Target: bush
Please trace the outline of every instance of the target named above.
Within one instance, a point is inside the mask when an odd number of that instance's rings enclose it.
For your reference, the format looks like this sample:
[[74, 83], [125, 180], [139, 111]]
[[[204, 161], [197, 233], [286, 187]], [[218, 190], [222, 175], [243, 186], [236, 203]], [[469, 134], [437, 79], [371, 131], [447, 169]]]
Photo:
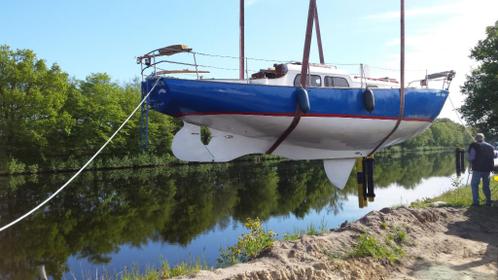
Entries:
[[133, 167], [138, 167], [147, 166], [149, 165], [150, 157], [147, 153], [141, 153], [132, 159], [133, 163]]
[[245, 225], [249, 232], [240, 236], [237, 243], [233, 246], [221, 251], [218, 260], [218, 265], [222, 267], [228, 266], [240, 262], [246, 262], [256, 257], [264, 250], [271, 247], [275, 239], [275, 233], [271, 231], [265, 231], [262, 227], [261, 222], [259, 218], [253, 219], [247, 218]]
[[39, 169], [38, 165], [36, 164], [32, 164], [34, 165], [29, 165], [27, 168], [28, 172], [32, 174], [34, 174], [38, 173]]
[[8, 174], [12, 174], [23, 173], [26, 171], [26, 164], [20, 161], [17, 161], [14, 157], [7, 162], [7, 170]]

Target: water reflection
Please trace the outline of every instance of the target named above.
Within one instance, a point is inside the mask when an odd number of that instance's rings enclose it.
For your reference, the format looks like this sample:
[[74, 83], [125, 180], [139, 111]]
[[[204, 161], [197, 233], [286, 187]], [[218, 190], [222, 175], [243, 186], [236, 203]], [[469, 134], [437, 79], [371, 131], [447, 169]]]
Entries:
[[[190, 165], [167, 168], [124, 170], [85, 173], [46, 207], [27, 220], [0, 234], [0, 275], [6, 279], [37, 279], [40, 267], [44, 267], [48, 274], [56, 278], [61, 278], [65, 271], [75, 269], [67, 266], [68, 259], [73, 256], [87, 260], [91, 263], [100, 264], [112, 262], [111, 255], [124, 246], [139, 247], [152, 242], [175, 244], [186, 247], [195, 238], [210, 231], [218, 231], [227, 227], [231, 221], [242, 221], [249, 217], [259, 217], [263, 219], [278, 216], [294, 215], [299, 218], [306, 218], [310, 212], [325, 209], [336, 215], [341, 212], [342, 207], [348, 196], [355, 194], [357, 190], [353, 174], [342, 192], [331, 187], [319, 161], [305, 162], [267, 162], [249, 163]], [[394, 183], [406, 189], [413, 189], [425, 178], [436, 176], [450, 176], [453, 172], [453, 154], [432, 154], [378, 158], [375, 174], [377, 188], [385, 188]], [[45, 199], [58, 186], [72, 174], [58, 174], [47, 176], [22, 176], [0, 177], [0, 222], [4, 224]]]

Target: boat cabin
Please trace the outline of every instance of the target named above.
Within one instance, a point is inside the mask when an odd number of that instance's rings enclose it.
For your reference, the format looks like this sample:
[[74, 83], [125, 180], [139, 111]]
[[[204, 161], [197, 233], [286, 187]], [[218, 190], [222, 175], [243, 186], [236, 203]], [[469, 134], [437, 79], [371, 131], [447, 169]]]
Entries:
[[[399, 83], [395, 79], [389, 78], [372, 78], [350, 75], [334, 66], [319, 64], [310, 64], [309, 69], [308, 87], [323, 87], [346, 88], [354, 87], [355, 88], [363, 86], [383, 88], [388, 88], [399, 87]], [[299, 86], [301, 77], [301, 63], [289, 63], [285, 64], [276, 64], [272, 67], [267, 69], [263, 69], [256, 73], [252, 74], [249, 83], [256, 84], [290, 86], [290, 85]]]

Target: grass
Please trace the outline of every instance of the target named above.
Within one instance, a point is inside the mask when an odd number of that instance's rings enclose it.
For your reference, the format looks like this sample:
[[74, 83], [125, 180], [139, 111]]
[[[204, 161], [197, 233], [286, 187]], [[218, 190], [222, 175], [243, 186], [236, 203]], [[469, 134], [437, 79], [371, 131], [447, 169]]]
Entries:
[[408, 240], [408, 236], [406, 232], [407, 231], [405, 231], [399, 227], [396, 227], [388, 234], [387, 239], [391, 241], [394, 241], [395, 243], [400, 245], [406, 243]]
[[404, 256], [404, 251], [401, 246], [401, 243], [396, 242], [396, 238], [392, 236], [386, 237], [384, 241], [381, 241], [372, 235], [368, 234], [363, 234], [359, 236], [357, 243], [353, 246], [352, 251], [347, 257], [372, 257], [377, 260], [386, 260], [392, 263], [397, 261]]
[[129, 271], [125, 270], [119, 278], [123, 280], [150, 280], [167, 279], [179, 276], [189, 276], [193, 275], [202, 269], [210, 269], [206, 264], [202, 264], [198, 259], [195, 263], [182, 262], [174, 267], [170, 267], [169, 263], [167, 261], [163, 261], [160, 269], [152, 269], [148, 268], [144, 273], [140, 273], [137, 268], [133, 268]]
[[326, 222], [324, 218], [321, 219], [320, 225], [316, 226], [316, 225], [311, 223], [307, 226], [306, 230], [301, 230], [297, 229], [295, 230], [291, 233], [285, 233], [283, 237], [283, 240], [288, 241], [293, 241], [297, 240], [303, 235], [320, 235], [328, 231], [327, 223]]
[[294, 241], [299, 239], [304, 233], [304, 231], [301, 231], [297, 230], [291, 233], [285, 233], [283, 237], [283, 240], [288, 241]]
[[364, 233], [359, 236], [356, 244], [353, 246], [352, 251], [345, 257], [372, 257], [377, 260], [386, 260], [393, 264], [405, 255], [403, 248], [409, 241], [407, 232], [405, 230], [398, 226], [391, 228], [386, 222], [382, 222], [380, 228], [386, 231], [383, 241], [370, 234]]
[[[457, 207], [468, 207], [472, 205], [472, 192], [470, 186], [463, 186], [455, 179], [452, 184], [455, 188], [440, 195], [436, 197], [432, 198], [428, 198], [416, 201], [411, 204], [411, 207], [420, 208], [430, 207], [432, 203], [438, 201], [442, 201], [446, 203], [446, 206]], [[492, 181], [490, 184], [491, 194], [492, 192], [492, 198], [496, 200], [498, 197], [498, 182]], [[482, 186], [479, 186], [480, 194], [480, 204], [483, 205], [485, 201], [482, 191]]]
[[386, 230], [388, 228], [388, 224], [384, 221], [380, 223], [380, 228], [384, 230]]

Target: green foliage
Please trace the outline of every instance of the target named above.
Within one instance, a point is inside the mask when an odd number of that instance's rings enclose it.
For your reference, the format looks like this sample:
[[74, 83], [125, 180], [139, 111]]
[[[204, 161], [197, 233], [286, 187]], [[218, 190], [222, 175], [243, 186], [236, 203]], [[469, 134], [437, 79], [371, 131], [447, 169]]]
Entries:
[[431, 126], [419, 135], [395, 147], [400, 147], [404, 149], [415, 150], [413, 149], [422, 150], [434, 147], [441, 147], [445, 148], [464, 147], [473, 141], [469, 134], [465, 131], [467, 128], [448, 119], [436, 119]]
[[290, 233], [286, 233], [284, 234], [282, 239], [286, 241], [294, 241], [299, 239], [304, 233], [303, 231], [295, 230], [294, 232]]
[[306, 230], [306, 234], [309, 235], [319, 235], [325, 233], [327, 230], [327, 224], [324, 218], [322, 218], [322, 219], [319, 226], [318, 227], [313, 224], [309, 224]]
[[17, 160], [14, 157], [7, 162], [7, 170], [8, 174], [12, 174], [23, 173], [26, 171], [26, 164]]
[[318, 229], [316, 228], [314, 224], [309, 224], [306, 229], [306, 234], [309, 235], [318, 235], [319, 233]]
[[71, 119], [63, 112], [63, 106], [72, 90], [67, 74], [62, 72], [57, 65], [47, 66], [43, 60], [39, 60], [31, 50], [11, 50], [6, 46], [0, 46], [0, 150], [7, 150], [8, 156], [23, 159], [32, 154], [42, 158], [49, 150], [54, 150], [51, 145], [59, 143], [55, 135], [63, 135], [72, 125]]
[[408, 236], [406, 231], [399, 227], [394, 227], [388, 234], [387, 239], [388, 241], [392, 241], [399, 245], [400, 245], [407, 242], [408, 240]]
[[[131, 270], [125, 269], [120, 276], [116, 275], [116, 278], [124, 280], [150, 280], [169, 279], [174, 277], [183, 276], [190, 276], [194, 274], [202, 269], [208, 269], [207, 265], [203, 264], [198, 260], [193, 264], [185, 262], [182, 262], [178, 264], [171, 268], [167, 261], [164, 261], [159, 269], [147, 268], [145, 272], [143, 273], [140, 272], [137, 267], [133, 267]], [[107, 279], [106, 277], [102, 277], [102, 279]]]
[[498, 85], [498, 20], [494, 25], [486, 27], [486, 38], [479, 41], [477, 45], [472, 49], [470, 57], [478, 61], [479, 63], [478, 67], [471, 72], [461, 89], [466, 98], [464, 103], [460, 110], [468, 123], [475, 127], [480, 131], [494, 138], [498, 137], [498, 97], [497, 93]]
[[[473, 204], [472, 197], [472, 191], [470, 186], [459, 186], [438, 196], [433, 198], [415, 201], [415, 202], [410, 205], [413, 207], [422, 208], [429, 207], [433, 202], [440, 201], [446, 202], [447, 206], [454, 207], [469, 207]], [[492, 197], [498, 196], [498, 183], [493, 181], [490, 184], [490, 188], [492, 193]], [[480, 199], [480, 203], [484, 205], [485, 199], [481, 194]]]
[[38, 164], [34, 164], [30, 165], [27, 167], [28, 173], [33, 174], [34, 174], [38, 173], [39, 167], [38, 169]]
[[380, 223], [380, 227], [381, 229], [386, 230], [388, 227], [387, 223], [384, 221]]
[[319, 235], [324, 233], [327, 232], [327, 224], [323, 218], [320, 223], [320, 225], [316, 226], [317, 225], [311, 223], [307, 226], [305, 230], [303, 230], [295, 229], [293, 232], [284, 234], [282, 239], [288, 241], [293, 241], [298, 239], [303, 235], [305, 234], [310, 235]]
[[391, 263], [397, 261], [404, 255], [404, 251], [402, 249], [397, 243], [392, 241], [388, 238], [386, 238], [385, 242], [382, 242], [373, 236], [368, 234], [363, 234], [359, 236], [358, 240], [349, 256], [352, 257], [372, 257], [377, 260], [387, 260]]
[[[40, 59], [30, 50], [11, 50], [8, 46], [0, 45], [0, 157], [14, 158], [27, 164], [37, 164], [40, 170], [46, 168], [58, 169], [60, 164], [50, 163], [54, 160], [64, 161], [85, 158], [99, 148], [118, 127], [140, 101], [140, 86], [138, 82], [121, 85], [111, 81], [110, 77], [104, 73], [91, 74], [83, 80], [68, 79], [69, 75], [61, 70], [58, 65], [47, 66], [44, 60]], [[178, 128], [178, 124], [172, 121], [170, 117], [151, 110], [149, 117], [149, 151], [155, 154], [162, 155], [170, 153], [170, 144], [173, 134]], [[138, 134], [138, 123], [139, 117], [137, 113], [113, 140], [105, 153], [132, 156], [139, 155]], [[105, 163], [101, 162], [94, 167], [103, 167]], [[144, 163], [141, 158], [138, 163]]]
[[207, 265], [203, 265], [198, 259], [194, 264], [190, 264], [185, 262], [182, 262], [172, 268], [170, 268], [168, 262], [164, 261], [161, 270], [161, 279], [166, 279], [179, 276], [185, 276], [192, 275], [201, 270], [202, 269], [208, 269]]
[[[120, 277], [115, 277], [124, 280], [156, 280], [161, 279], [159, 271], [150, 268], [146, 269], [145, 273], [140, 273], [140, 271], [135, 267], [130, 270], [126, 270], [126, 269], [121, 273]], [[105, 280], [107, 278], [101, 277]], [[110, 276], [109, 279], [111, 279]]]
[[237, 244], [221, 251], [218, 260], [218, 264], [222, 267], [234, 264], [240, 262], [245, 262], [256, 257], [264, 250], [271, 247], [275, 239], [275, 234], [271, 231], [265, 231], [262, 226], [259, 218], [253, 219], [249, 218], [246, 220], [245, 227], [250, 230], [248, 233], [241, 235], [238, 239]]

